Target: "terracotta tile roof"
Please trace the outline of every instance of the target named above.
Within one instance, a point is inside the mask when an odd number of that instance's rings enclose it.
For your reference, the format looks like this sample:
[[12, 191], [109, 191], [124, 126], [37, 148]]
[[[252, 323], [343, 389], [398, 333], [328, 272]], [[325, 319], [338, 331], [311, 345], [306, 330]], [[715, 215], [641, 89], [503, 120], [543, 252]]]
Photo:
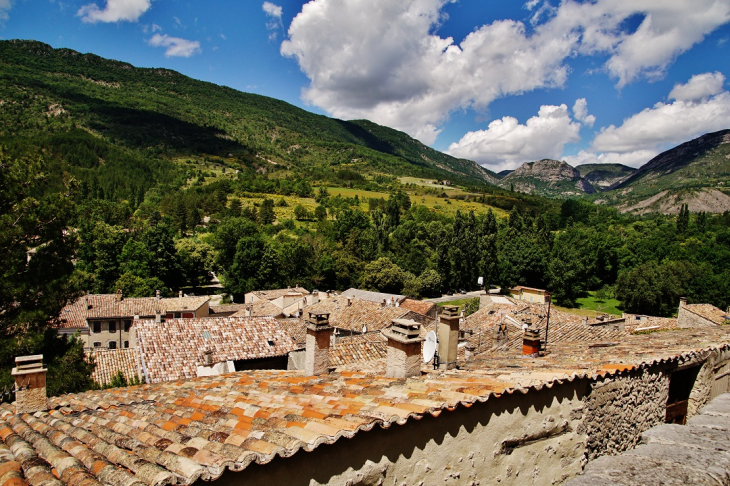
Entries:
[[[251, 304], [245, 304], [245, 307], [231, 315], [231, 317], [258, 317], [269, 316], [276, 317], [284, 315], [281, 308], [273, 304], [268, 299]], [[248, 309], [250, 309], [250, 314], [248, 313]]]
[[152, 383], [196, 377], [197, 366], [202, 363], [203, 353], [206, 349], [213, 350], [213, 362], [245, 360], [270, 357], [282, 356], [299, 348], [295, 342], [278, 324], [276, 320], [270, 317], [258, 317], [236, 318], [173, 319], [157, 323], [153, 321], [139, 320], [136, 327], [138, 345], [148, 381]]
[[436, 308], [436, 304], [432, 302], [420, 301], [412, 299], [407, 298], [400, 304], [400, 308], [401, 308], [413, 311], [423, 315], [427, 315], [431, 312]]
[[685, 309], [718, 325], [730, 324], [730, 315], [726, 312], [716, 307], [709, 304], [685, 304]]
[[288, 333], [300, 348], [304, 348], [306, 344], [306, 323], [304, 319], [298, 318], [286, 318], [282, 319], [277, 319], [278, 324]]
[[[136, 485], [160, 486], [217, 479], [228, 469], [239, 472], [252, 463], [265, 464], [279, 456], [282, 461], [301, 450], [310, 451], [324, 444], [334, 444], [341, 436], [350, 438], [378, 426], [387, 428], [429, 415], [439, 417], [465, 406], [514, 394], [518, 396], [578, 379], [596, 378], [654, 366], [658, 363], [701, 359], [709, 349], [730, 350], [730, 326], [703, 329], [681, 330], [630, 336], [613, 347], [591, 348], [585, 343], [557, 343], [548, 357], [532, 359], [494, 354], [466, 364], [463, 369], [404, 379], [394, 379], [354, 372], [343, 372], [317, 376], [304, 376], [303, 372], [259, 370], [180, 381], [66, 395], [49, 399], [50, 412], [16, 415], [11, 404], [0, 404], [0, 460], [17, 480], [6, 486], [38, 485], [67, 486], [108, 484], [113, 486]], [[235, 479], [245, 482], [245, 475]]]
[[310, 312], [329, 312], [330, 325], [337, 328], [361, 333], [364, 325], [370, 331], [377, 331], [391, 325], [393, 319], [399, 318], [412, 311], [393, 306], [383, 306], [374, 302], [353, 297], [349, 297], [349, 305], [347, 296], [341, 295], [313, 305], [304, 309], [303, 317], [307, 318]]
[[280, 297], [290, 294], [296, 294], [309, 295], [310, 293], [307, 289], [297, 286], [293, 288], [280, 289], [276, 289], [257, 291], [253, 291], [252, 293], [262, 300], [274, 300]]
[[209, 305], [209, 311], [210, 315], [214, 317], [218, 314], [227, 314], [221, 317], [226, 317], [238, 311], [246, 308], [248, 304], [235, 303], [233, 304], [229, 304]]
[[392, 301], [400, 303], [407, 298], [403, 295], [384, 293], [370, 291], [351, 288], [342, 293], [343, 296], [366, 300], [380, 304], [384, 298], [388, 304]]
[[135, 377], [141, 378], [140, 361], [139, 354], [136, 348], [123, 348], [125, 349], [102, 350], [96, 350], [88, 352], [86, 354], [94, 359], [96, 366], [91, 378], [96, 382], [102, 385], [109, 383], [118, 372], [122, 371], [126, 379], [130, 380]]
[[383, 337], [380, 332], [371, 332], [356, 336], [338, 338], [336, 344], [330, 347], [330, 366], [337, 367], [354, 363], [360, 363], [383, 360], [387, 357], [387, 339]]
[[623, 314], [626, 328], [631, 332], [639, 332], [653, 330], [659, 330], [678, 329], [678, 322], [677, 318], [668, 318], [631, 314]]
[[143, 317], [153, 317], [157, 311], [166, 312], [195, 311], [209, 301], [209, 296], [194, 296], [156, 299], [155, 297], [139, 298], [125, 298], [119, 300], [117, 294], [90, 294], [81, 297], [76, 301], [65, 306], [59, 316], [59, 328], [84, 328], [88, 326], [86, 319], [91, 318], [131, 318], [136, 315]]

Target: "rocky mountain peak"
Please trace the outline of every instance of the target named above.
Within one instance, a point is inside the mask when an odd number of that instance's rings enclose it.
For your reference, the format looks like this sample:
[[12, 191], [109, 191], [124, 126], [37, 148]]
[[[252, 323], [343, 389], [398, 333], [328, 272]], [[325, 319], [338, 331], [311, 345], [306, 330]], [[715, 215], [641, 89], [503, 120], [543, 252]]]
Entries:
[[550, 159], [543, 159], [538, 161], [525, 163], [505, 178], [516, 177], [532, 177], [546, 181], [556, 181], [581, 178], [578, 171], [566, 163], [561, 161]]

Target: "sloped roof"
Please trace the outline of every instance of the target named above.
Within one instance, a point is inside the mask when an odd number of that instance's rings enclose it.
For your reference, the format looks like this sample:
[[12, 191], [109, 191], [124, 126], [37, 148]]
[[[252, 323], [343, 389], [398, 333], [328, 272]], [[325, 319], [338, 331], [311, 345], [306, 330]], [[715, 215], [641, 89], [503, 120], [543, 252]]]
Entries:
[[306, 344], [306, 323], [304, 319], [300, 318], [285, 318], [281, 319], [277, 319], [278, 324], [290, 335], [300, 348], [304, 348]]
[[122, 371], [126, 379], [130, 380], [136, 377], [141, 378], [140, 360], [138, 352], [136, 348], [122, 348], [118, 349], [104, 349], [87, 352], [87, 355], [94, 359], [96, 366], [92, 375], [92, 379], [97, 383], [103, 385], [109, 383], [119, 371]]
[[297, 287], [282, 289], [260, 290], [252, 291], [252, 293], [261, 299], [266, 300], [274, 300], [280, 297], [290, 294], [296, 294], [309, 295], [310, 293], [307, 289], [302, 287], [296, 286]]
[[282, 356], [299, 348], [295, 342], [278, 324], [272, 317], [173, 319], [159, 323], [140, 320], [137, 324], [137, 341], [143, 364], [146, 369], [148, 381], [152, 383], [196, 377], [198, 365], [202, 364], [204, 351], [208, 349], [213, 350], [213, 362], [245, 360], [270, 357]]
[[460, 411], [461, 407], [517, 393], [526, 394], [576, 380], [611, 376], [664, 363], [703, 359], [709, 349], [730, 350], [729, 326], [704, 329], [681, 330], [630, 336], [613, 347], [590, 348], [586, 343], [556, 344], [550, 355], [537, 359], [503, 359], [496, 354], [468, 363], [466, 369], [435, 373], [407, 379], [395, 379], [351, 371], [306, 377], [303, 372], [260, 370], [55, 397], [49, 399], [50, 412], [15, 415], [13, 405], [0, 403], [0, 460], [16, 481], [10, 484], [73, 486], [81, 484], [119, 486], [141, 484], [156, 486], [179, 483], [189, 485], [199, 479], [215, 480], [227, 470], [242, 471], [252, 463], [265, 464], [280, 456], [280, 462], [302, 450], [310, 451], [324, 444], [335, 444], [341, 436], [350, 438], [379, 426], [387, 428], [429, 415], [437, 418]]
[[164, 313], [169, 312], [196, 311], [210, 300], [208, 296], [190, 296], [158, 299], [154, 297], [132, 298], [122, 298], [120, 301], [117, 294], [88, 294], [65, 306], [59, 316], [59, 328], [84, 328], [88, 326], [86, 319], [119, 318], [131, 318], [136, 315], [143, 317], [154, 316], [157, 311]]
[[393, 319], [399, 318], [412, 311], [393, 306], [384, 306], [374, 302], [353, 297], [349, 297], [349, 305], [347, 296], [341, 295], [318, 303], [304, 309], [303, 316], [307, 318], [310, 312], [330, 312], [329, 321], [331, 326], [360, 333], [365, 325], [368, 331], [378, 331], [391, 325]]
[[384, 337], [381, 332], [370, 332], [359, 335], [338, 337], [335, 344], [330, 347], [329, 359], [330, 359], [329, 365], [337, 367], [355, 363], [361, 363], [382, 360], [386, 358], [387, 354], [387, 338]]
[[730, 315], [726, 312], [710, 304], [685, 304], [685, 309], [718, 325], [730, 324]]
[[[282, 309], [267, 300], [263, 300], [252, 304], [245, 304], [244, 308], [235, 312], [231, 317], [245, 317], [249, 316], [254, 317], [259, 317], [270, 316], [275, 317], [284, 315]], [[250, 315], [248, 313], [250, 308]]]
[[428, 313], [433, 311], [436, 306], [433, 302], [422, 301], [406, 298], [400, 304], [400, 308], [410, 310], [423, 315], [428, 315]]
[[389, 304], [392, 298], [394, 302], [402, 303], [406, 298], [406, 296], [397, 294], [392, 294], [369, 291], [351, 288], [342, 293], [341, 295], [366, 300], [380, 304], [385, 299]]

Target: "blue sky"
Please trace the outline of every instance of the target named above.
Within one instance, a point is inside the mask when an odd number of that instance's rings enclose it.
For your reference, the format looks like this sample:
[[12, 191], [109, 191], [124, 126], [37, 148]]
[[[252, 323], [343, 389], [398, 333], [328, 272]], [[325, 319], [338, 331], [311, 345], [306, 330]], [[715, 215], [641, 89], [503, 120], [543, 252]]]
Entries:
[[497, 2], [481, 0], [340, 0], [284, 1], [221, 0], [0, 0], [0, 38], [33, 39], [146, 67], [166, 67], [195, 78], [281, 99], [306, 109], [344, 119], [366, 118], [404, 131], [439, 150], [476, 161], [496, 171], [545, 157], [562, 159], [572, 163], [618, 162], [638, 167], [663, 150], [707, 132], [730, 128], [730, 97], [726, 76], [730, 76], [730, 0], [626, 0]]

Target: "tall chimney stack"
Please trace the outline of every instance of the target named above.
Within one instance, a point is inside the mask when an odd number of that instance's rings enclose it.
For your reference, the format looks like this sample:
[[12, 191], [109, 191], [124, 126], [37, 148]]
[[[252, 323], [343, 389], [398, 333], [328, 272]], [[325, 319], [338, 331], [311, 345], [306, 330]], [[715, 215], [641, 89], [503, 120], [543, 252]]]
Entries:
[[317, 375], [329, 372], [329, 348], [333, 329], [329, 324], [329, 312], [311, 312], [309, 318], [306, 330], [305, 371], [305, 375]]
[[540, 352], [540, 330], [536, 328], [534, 329], [528, 328], [524, 330], [523, 341], [523, 356], [527, 356], [538, 357]]
[[419, 376], [421, 373], [421, 343], [424, 339], [420, 337], [420, 331], [421, 325], [416, 321], [409, 319], [396, 319], [392, 321], [392, 327], [382, 332], [388, 339], [386, 370], [386, 377], [393, 378], [407, 378], [413, 376]]
[[43, 368], [43, 355], [33, 355], [29, 356], [15, 357], [16, 367], [12, 370], [11, 374], [15, 379], [15, 383], [16, 413], [33, 413], [47, 410], [46, 377], [47, 369]]
[[444, 306], [437, 329], [439, 345], [438, 350], [440, 362], [440, 369], [452, 369], [456, 367], [458, 347], [459, 329], [459, 312], [457, 306]]

